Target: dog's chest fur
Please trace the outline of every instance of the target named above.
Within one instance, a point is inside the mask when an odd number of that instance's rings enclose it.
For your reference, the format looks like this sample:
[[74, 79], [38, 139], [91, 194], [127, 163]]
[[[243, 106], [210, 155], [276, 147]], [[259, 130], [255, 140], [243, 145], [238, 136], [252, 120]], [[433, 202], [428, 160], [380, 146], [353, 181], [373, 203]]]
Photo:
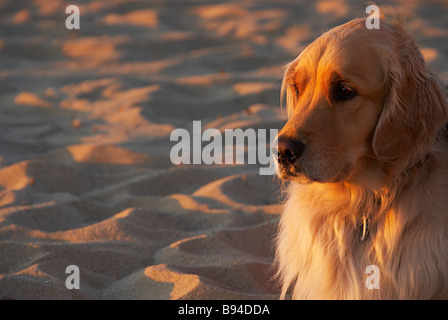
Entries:
[[[412, 199], [406, 197], [405, 193], [399, 196], [395, 194], [379, 194], [343, 185], [313, 184], [291, 184], [289, 188], [289, 197], [282, 215], [278, 239], [277, 258], [279, 266], [279, 274], [284, 284], [283, 296], [290, 294], [296, 299], [410, 299], [421, 298], [425, 299], [446, 297], [448, 273], [448, 237], [446, 229], [447, 222], [445, 217], [425, 216], [420, 208], [427, 208], [436, 205], [430, 201], [437, 201], [437, 196], [422, 189], [419, 197]], [[379, 289], [369, 288], [366, 284], [370, 273], [368, 267], [374, 265], [379, 271]], [[359, 221], [364, 214], [369, 218], [369, 232], [365, 240], [360, 239]]]

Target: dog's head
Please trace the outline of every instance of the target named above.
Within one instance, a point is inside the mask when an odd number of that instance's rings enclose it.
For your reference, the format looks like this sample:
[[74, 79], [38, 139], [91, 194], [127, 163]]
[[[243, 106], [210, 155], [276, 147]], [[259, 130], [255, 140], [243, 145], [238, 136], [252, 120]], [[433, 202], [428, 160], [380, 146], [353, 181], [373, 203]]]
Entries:
[[447, 115], [446, 99], [438, 82], [427, 70], [422, 56], [413, 39], [398, 26], [381, 22], [380, 29], [366, 29], [365, 19], [357, 19], [326, 32], [305, 49], [294, 61], [287, 65], [282, 85], [282, 100], [286, 100], [288, 121], [277, 137], [278, 147], [277, 172], [280, 177], [289, 180], [324, 182], [359, 181], [373, 171], [385, 173], [400, 172], [428, 154], [437, 133], [446, 121]]

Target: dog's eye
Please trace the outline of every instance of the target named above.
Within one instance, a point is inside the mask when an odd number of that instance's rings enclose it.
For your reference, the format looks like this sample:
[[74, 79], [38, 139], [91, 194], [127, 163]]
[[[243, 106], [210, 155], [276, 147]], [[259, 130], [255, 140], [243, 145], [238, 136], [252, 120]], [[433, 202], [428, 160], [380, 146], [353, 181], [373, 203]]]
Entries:
[[348, 86], [343, 84], [338, 84], [336, 90], [336, 98], [340, 100], [349, 100], [353, 98], [357, 95], [356, 91]]

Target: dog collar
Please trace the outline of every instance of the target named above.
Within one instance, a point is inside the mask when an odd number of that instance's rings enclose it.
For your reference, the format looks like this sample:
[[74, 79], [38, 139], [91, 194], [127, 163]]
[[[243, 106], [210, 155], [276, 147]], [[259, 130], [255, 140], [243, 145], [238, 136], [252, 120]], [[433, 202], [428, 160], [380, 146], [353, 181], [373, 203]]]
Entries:
[[358, 228], [360, 232], [360, 240], [363, 241], [365, 240], [368, 234], [369, 230], [369, 219], [365, 216], [367, 215], [363, 214]]

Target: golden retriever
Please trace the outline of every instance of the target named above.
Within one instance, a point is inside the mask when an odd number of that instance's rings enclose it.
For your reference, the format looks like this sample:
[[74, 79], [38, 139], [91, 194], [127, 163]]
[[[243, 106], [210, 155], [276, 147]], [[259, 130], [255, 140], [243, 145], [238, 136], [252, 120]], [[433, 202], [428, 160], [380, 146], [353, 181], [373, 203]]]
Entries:
[[[445, 126], [448, 110], [445, 88], [439, 79], [430, 73], [415, 42], [399, 23], [382, 20], [379, 29], [366, 29], [366, 18], [360, 18], [330, 30], [318, 38], [287, 66], [282, 86], [282, 98], [287, 104], [288, 120], [278, 136], [277, 176], [289, 181], [286, 200], [280, 221], [276, 252], [276, 260], [282, 285], [281, 299], [290, 296], [295, 299], [431, 299], [448, 298], [448, 137]], [[374, 287], [368, 285], [371, 269], [372, 265], [378, 273]]]

